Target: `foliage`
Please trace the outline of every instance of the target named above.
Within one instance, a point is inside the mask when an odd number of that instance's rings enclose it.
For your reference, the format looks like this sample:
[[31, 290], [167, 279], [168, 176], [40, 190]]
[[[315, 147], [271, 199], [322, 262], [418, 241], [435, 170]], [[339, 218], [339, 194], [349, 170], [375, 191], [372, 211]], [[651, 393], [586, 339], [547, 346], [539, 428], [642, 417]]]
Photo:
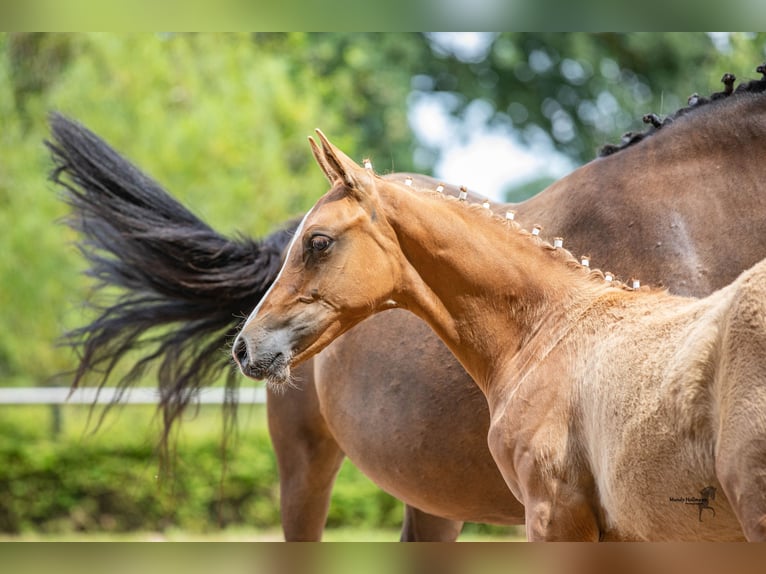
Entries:
[[[3, 408], [0, 418], [0, 532], [17, 533], [31, 530], [50, 533], [145, 530], [156, 531], [179, 528], [196, 533], [229, 527], [279, 528], [278, 483], [275, 458], [265, 426], [263, 407], [257, 407], [240, 421], [238, 443], [227, 452], [225, 471], [220, 446], [220, 412], [204, 407], [199, 416], [186, 422], [182, 429], [173, 474], [158, 481], [155, 427], [149, 424], [151, 407], [132, 407], [107, 414], [105, 425], [95, 433], [86, 432], [87, 407], [64, 407], [64, 427], [57, 437], [51, 437], [47, 407]], [[398, 528], [402, 522], [402, 504], [382, 492], [348, 462], [338, 475], [327, 525]]]
[[[426, 92], [450, 94], [454, 115], [465, 118], [473, 105], [480, 101], [490, 104], [489, 124], [501, 126], [532, 144], [536, 138], [550, 138], [557, 148], [580, 163], [590, 160], [604, 143], [617, 141], [623, 131], [643, 131], [642, 117], [650, 112], [666, 116], [685, 104], [687, 97], [693, 93], [706, 94], [723, 89], [720, 79], [725, 72], [732, 72], [741, 79], [758, 77], [754, 70], [764, 59], [765, 34], [731, 34], [716, 43], [710, 35], [702, 33], [506, 33], [496, 35], [483, 57], [467, 62], [453, 49], [442, 47], [443, 59], [434, 59], [428, 74], [433, 80], [422, 89]], [[477, 129], [469, 121], [463, 129]]]
[[[107, 411], [100, 426], [95, 425], [102, 411], [83, 406], [61, 406], [60, 419], [52, 417], [51, 407], [43, 406], [0, 407], [0, 534], [36, 532], [48, 535], [76, 532], [184, 531], [192, 533], [210, 533], [222, 529], [253, 528], [273, 530], [280, 528], [278, 480], [275, 455], [267, 432], [264, 406], [241, 407], [237, 439], [223, 457], [220, 440], [222, 415], [218, 407], [204, 406], [196, 413], [188, 415], [179, 431], [177, 452], [171, 473], [160, 477], [156, 449], [159, 424], [153, 406], [133, 406]], [[347, 460], [337, 476], [327, 520], [327, 528], [400, 529], [403, 513], [402, 504], [378, 488]], [[463, 533], [507, 536], [510, 528], [467, 523]]]
[[383, 172], [413, 170], [412, 152], [414, 144], [407, 117], [407, 99], [411, 89], [411, 77], [424, 71], [433, 54], [426, 38], [419, 34], [343, 33], [325, 33], [317, 34], [291, 33], [287, 34], [255, 34], [255, 42], [259, 46], [300, 56], [292, 60], [297, 72], [309, 70], [312, 78], [309, 89], [321, 98], [323, 110], [333, 111], [339, 115], [343, 127], [333, 138], [366, 156], [374, 158], [377, 170]]

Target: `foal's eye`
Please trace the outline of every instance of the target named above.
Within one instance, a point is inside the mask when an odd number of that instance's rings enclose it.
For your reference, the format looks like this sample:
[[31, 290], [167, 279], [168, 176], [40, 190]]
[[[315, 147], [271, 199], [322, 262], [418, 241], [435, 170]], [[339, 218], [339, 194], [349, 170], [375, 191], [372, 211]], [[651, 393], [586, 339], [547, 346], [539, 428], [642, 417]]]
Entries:
[[312, 251], [317, 252], [322, 252], [329, 248], [333, 241], [328, 237], [323, 235], [316, 235], [311, 237], [309, 241], [309, 245]]

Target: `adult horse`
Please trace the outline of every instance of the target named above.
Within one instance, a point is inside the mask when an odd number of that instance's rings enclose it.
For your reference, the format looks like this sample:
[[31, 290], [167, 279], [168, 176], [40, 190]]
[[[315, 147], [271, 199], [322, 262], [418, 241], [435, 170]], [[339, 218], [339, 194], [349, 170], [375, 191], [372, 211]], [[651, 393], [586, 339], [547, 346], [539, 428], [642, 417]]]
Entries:
[[[485, 446], [489, 420], [485, 399], [452, 356], [423, 323], [406, 311], [392, 310], [361, 323], [318, 356], [300, 366], [302, 393], [268, 394], [269, 425], [279, 463], [283, 525], [287, 539], [319, 539], [323, 527], [333, 481], [344, 453], [376, 482], [408, 504], [402, 539], [453, 539], [465, 520], [511, 524], [523, 521], [523, 509], [509, 493]], [[544, 232], [566, 236], [567, 246], [627, 279], [634, 274], [646, 283], [660, 283], [680, 294], [703, 295], [729, 282], [766, 253], [766, 230], [761, 215], [764, 179], [759, 173], [766, 135], [766, 98], [739, 93], [704, 106], [694, 105], [660, 130], [653, 127], [611, 155], [592, 161], [524, 203], [510, 206], [524, 225], [544, 224]], [[70, 197], [76, 226], [84, 232], [83, 250], [91, 258], [93, 272], [106, 282], [126, 289], [123, 304], [104, 307], [100, 318], [73, 334], [73, 342], [83, 349], [79, 378], [138, 345], [138, 335], [160, 324], [178, 324], [179, 329], [158, 336], [163, 346], [146, 358], [161, 358], [169, 406], [177, 405], [222, 365], [218, 351], [235, 325], [231, 317], [251, 310], [277, 273], [281, 252], [291, 234], [281, 231], [262, 242], [226, 240], [202, 223], [92, 134], [58, 117], [52, 124], [59, 175], [71, 175]], [[207, 249], [204, 265], [186, 265], [183, 254], [191, 250], [199, 255]], [[760, 92], [763, 82], [754, 82], [744, 92]], [[412, 187], [436, 185], [416, 177]]]
[[[280, 275], [246, 321], [232, 348], [233, 355], [244, 375], [265, 380], [276, 389], [291, 382], [291, 368], [326, 348], [332, 341], [369, 316], [391, 308], [407, 309], [426, 321], [460, 361], [487, 399], [490, 416], [488, 446], [512, 494], [523, 503], [529, 540], [741, 540], [766, 540], [766, 259], [752, 267], [730, 285], [701, 300], [619, 283], [611, 276], [582, 265], [555, 239], [552, 245], [478, 206], [435, 192], [414, 192], [403, 184], [377, 177], [370, 168], [358, 166], [317, 131], [322, 148], [311, 138], [312, 151], [332, 187], [304, 217], [288, 249]], [[675, 504], [674, 496], [707, 486], [725, 493], [716, 500], [716, 519], [703, 521], [687, 505]]]

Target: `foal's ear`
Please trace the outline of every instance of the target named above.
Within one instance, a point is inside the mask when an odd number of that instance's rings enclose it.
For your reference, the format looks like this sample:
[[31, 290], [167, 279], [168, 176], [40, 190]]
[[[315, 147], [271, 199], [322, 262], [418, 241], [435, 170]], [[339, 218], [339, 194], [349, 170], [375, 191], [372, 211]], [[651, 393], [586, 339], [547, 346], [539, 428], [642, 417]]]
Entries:
[[316, 133], [321, 143], [321, 149], [311, 136], [309, 139], [315, 159], [332, 185], [340, 178], [350, 190], [361, 190], [365, 184], [369, 181], [370, 175], [368, 171], [359, 165], [331, 143], [321, 131], [317, 129]]
[[328, 164], [321, 149], [312, 137], [308, 138], [315, 159], [330, 184], [333, 184], [340, 176]]

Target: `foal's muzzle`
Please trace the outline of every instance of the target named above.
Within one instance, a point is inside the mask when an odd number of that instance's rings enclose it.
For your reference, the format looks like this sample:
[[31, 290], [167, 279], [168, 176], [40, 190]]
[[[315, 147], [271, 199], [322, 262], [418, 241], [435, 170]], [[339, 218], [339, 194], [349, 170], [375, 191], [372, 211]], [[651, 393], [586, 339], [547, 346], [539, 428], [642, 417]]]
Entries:
[[248, 377], [261, 380], [265, 379], [271, 382], [282, 382], [289, 377], [289, 354], [282, 350], [265, 348], [261, 345], [256, 353], [252, 350], [246, 338], [240, 333], [233, 344], [232, 354], [242, 373]]

